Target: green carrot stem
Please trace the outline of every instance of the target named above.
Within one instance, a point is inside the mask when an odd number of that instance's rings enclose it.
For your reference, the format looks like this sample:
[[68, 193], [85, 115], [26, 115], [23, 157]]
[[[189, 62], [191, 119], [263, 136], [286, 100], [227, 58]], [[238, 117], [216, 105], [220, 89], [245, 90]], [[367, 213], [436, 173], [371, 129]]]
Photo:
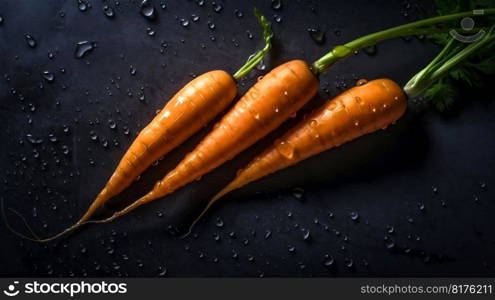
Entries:
[[270, 51], [271, 47], [271, 42], [273, 37], [273, 33], [271, 28], [271, 24], [268, 21], [265, 16], [263, 16], [257, 8], [254, 8], [253, 12], [263, 30], [263, 38], [265, 42], [264, 48], [259, 51], [254, 55], [249, 58], [248, 61], [232, 76], [237, 80], [238, 80], [248, 74], [255, 66], [259, 64], [265, 55]]
[[459, 47], [457, 47], [452, 51], [454, 39], [450, 40], [449, 42], [434, 60], [414, 76], [411, 79], [404, 87], [405, 92], [409, 98], [415, 98], [444, 76], [468, 57], [483, 47], [495, 40], [495, 34], [493, 34], [495, 24], [482, 39], [465, 47], [462, 50], [458, 51]]
[[[381, 41], [402, 36], [417, 35], [419, 30], [425, 29], [421, 27], [467, 17], [478, 16], [473, 11], [469, 11], [449, 15], [439, 16], [418, 21], [395, 27], [367, 35], [350, 42], [344, 45], [338, 45], [325, 55], [313, 63], [312, 68], [317, 74], [325, 71], [331, 66], [342, 59], [363, 48], [371, 46]], [[491, 8], [489, 9], [485, 9], [483, 15], [495, 14], [495, 8]], [[428, 34], [435, 31], [426, 31], [421, 34]]]

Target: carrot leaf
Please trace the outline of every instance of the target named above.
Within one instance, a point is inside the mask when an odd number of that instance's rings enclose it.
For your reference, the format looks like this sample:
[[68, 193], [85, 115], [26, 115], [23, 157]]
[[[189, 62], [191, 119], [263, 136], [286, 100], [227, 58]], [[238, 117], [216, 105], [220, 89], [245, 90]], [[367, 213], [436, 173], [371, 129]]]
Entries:
[[431, 101], [431, 102], [438, 111], [442, 112], [449, 108], [453, 104], [454, 100], [455, 93], [453, 87], [449, 84], [439, 82], [433, 85], [425, 91], [424, 96], [427, 100]]

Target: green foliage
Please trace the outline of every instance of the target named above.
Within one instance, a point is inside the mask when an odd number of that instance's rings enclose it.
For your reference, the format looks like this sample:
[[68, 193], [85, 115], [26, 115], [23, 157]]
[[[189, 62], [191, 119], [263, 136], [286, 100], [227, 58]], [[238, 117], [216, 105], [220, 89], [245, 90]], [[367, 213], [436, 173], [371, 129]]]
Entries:
[[431, 102], [438, 111], [442, 112], [447, 109], [453, 104], [455, 95], [454, 89], [452, 85], [440, 82], [437, 82], [431, 86], [425, 91], [424, 95], [426, 99], [431, 101]]
[[[437, 110], [442, 111], [446, 110], [454, 103], [455, 95], [455, 85], [464, 84], [472, 87], [481, 85], [484, 76], [495, 74], [495, 64], [494, 43], [493, 41], [468, 57], [451, 69], [443, 78], [433, 84], [425, 90], [425, 97], [430, 100], [432, 104]], [[462, 10], [469, 10], [493, 7], [495, 3], [493, 0], [435, 0], [434, 2], [436, 13], [440, 15], [450, 14], [458, 12]], [[439, 45], [445, 46], [451, 39], [450, 33], [436, 33], [426, 36], [429, 40]], [[475, 19], [475, 27], [481, 27], [491, 26], [495, 21], [494, 16], [483, 16]], [[459, 26], [456, 24], [447, 24], [454, 28]]]

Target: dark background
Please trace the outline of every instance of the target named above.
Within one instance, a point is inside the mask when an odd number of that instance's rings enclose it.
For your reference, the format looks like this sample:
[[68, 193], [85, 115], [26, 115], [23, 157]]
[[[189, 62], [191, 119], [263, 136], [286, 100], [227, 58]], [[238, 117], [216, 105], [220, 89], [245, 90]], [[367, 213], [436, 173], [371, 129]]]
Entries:
[[[493, 93], [486, 88], [470, 89], [460, 86], [461, 96], [449, 112], [440, 114], [420, 101], [412, 101], [407, 114], [393, 126], [334, 149], [231, 193], [210, 211], [185, 240], [177, 237], [213, 194], [233, 176], [236, 170], [297, 120], [293, 120], [236, 159], [164, 199], [151, 203], [109, 224], [90, 225], [62, 239], [44, 245], [22, 240], [0, 225], [0, 274], [4, 276], [397, 276], [491, 276], [495, 275], [494, 194], [495, 141], [492, 135], [495, 129]], [[0, 1], [0, 121], [0, 186], [5, 206], [19, 211], [39, 236], [50, 236], [75, 222], [88, 207], [137, 133], [178, 89], [197, 75], [216, 68], [234, 72], [262, 43], [259, 29], [250, 9], [256, 5], [271, 20], [276, 37], [265, 71], [256, 70], [240, 83], [240, 95], [264, 72], [290, 59], [299, 58], [312, 62], [336, 45], [369, 33], [416, 19], [417, 7], [432, 8], [428, 3], [393, 1], [284, 1], [281, 9], [273, 9], [271, 1], [215, 1], [223, 7], [216, 13], [212, 1], [165, 1], [165, 9], [155, 0], [157, 17], [153, 22], [140, 15], [140, 1], [86, 1], [92, 6], [81, 12], [76, 1], [11, 1]], [[374, 56], [360, 52], [321, 75], [321, 93], [305, 110], [353, 85], [357, 78], [389, 77], [403, 84], [435, 55], [438, 48], [425, 40], [414, 38], [408, 41], [401, 39], [380, 43]], [[154, 166], [113, 203], [135, 199], [177, 163], [208, 131], [207, 127]], [[75, 58], [76, 43], [85, 40], [97, 42], [97, 47], [82, 59]], [[325, 40], [321, 45], [312, 40], [306, 29], [319, 27], [325, 32]], [[26, 233], [24, 225], [10, 210], [5, 211], [12, 226]], [[104, 16], [103, 5], [113, 7], [114, 18]], [[29, 48], [25, 35], [33, 35], [38, 45]], [[43, 70], [55, 75], [52, 83], [42, 77]], [[43, 140], [39, 145], [30, 143], [27, 134]], [[182, 17], [190, 22], [185, 28], [181, 23]], [[113, 131], [107, 122], [116, 121]], [[195, 23], [191, 14], [201, 17]], [[255, 36], [249, 40], [247, 29]], [[207, 22], [215, 24], [213, 31]]]

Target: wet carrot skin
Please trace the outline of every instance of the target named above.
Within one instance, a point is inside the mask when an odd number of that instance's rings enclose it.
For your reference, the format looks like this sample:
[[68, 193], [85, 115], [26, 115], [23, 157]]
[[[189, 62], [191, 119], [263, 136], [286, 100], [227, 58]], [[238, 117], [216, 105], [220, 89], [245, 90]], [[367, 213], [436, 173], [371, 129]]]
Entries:
[[154, 162], [182, 143], [228, 107], [237, 94], [237, 88], [236, 83], [230, 74], [221, 70], [214, 70], [201, 75], [187, 84], [178, 92], [174, 96], [144, 129], [140, 132], [123, 157], [108, 182], [80, 221], [84, 222], [104, 203], [110, 198], [120, 193], [126, 188], [146, 169]]
[[314, 76], [306, 62], [299, 60], [293, 60], [274, 69], [257, 82], [215, 126], [213, 130], [200, 142], [198, 146], [181, 161], [178, 166], [157, 183], [155, 187], [145, 198], [147, 202], [166, 195], [207, 173], [235, 156], [265, 136], [280, 125], [305, 104], [316, 94], [319, 88], [318, 79]]
[[305, 118], [259, 155], [243, 169], [239, 171], [235, 179], [211, 200], [215, 201], [227, 193], [260, 178], [295, 164], [319, 153], [337, 146], [361, 136], [389, 126], [403, 115], [407, 106], [406, 97], [399, 85], [388, 79], [379, 79], [368, 82], [364, 85], [349, 89], [328, 102]]

